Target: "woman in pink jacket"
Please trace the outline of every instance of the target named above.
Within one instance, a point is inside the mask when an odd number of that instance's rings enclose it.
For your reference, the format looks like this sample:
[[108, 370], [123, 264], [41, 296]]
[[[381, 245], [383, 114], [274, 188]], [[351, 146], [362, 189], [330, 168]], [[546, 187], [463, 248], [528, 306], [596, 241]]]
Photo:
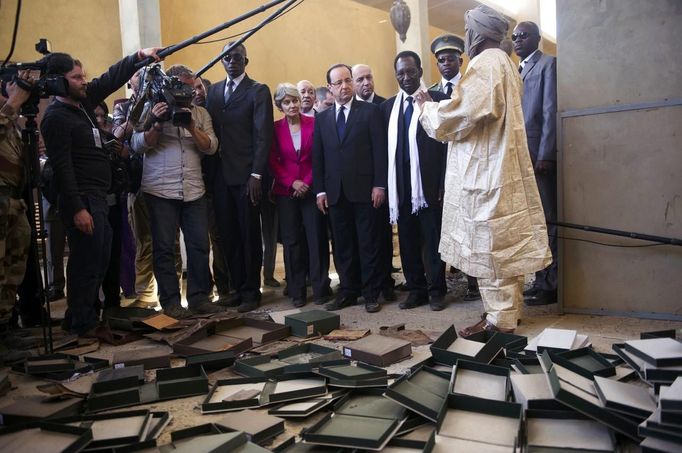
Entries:
[[284, 83], [277, 86], [274, 96], [275, 104], [285, 117], [275, 122], [273, 142], [269, 160], [269, 164], [274, 181], [272, 192], [277, 200], [281, 240], [283, 244], [288, 294], [296, 308], [306, 304], [306, 272], [309, 276], [313, 290], [313, 302], [318, 305], [324, 304], [331, 296], [329, 271], [329, 253], [326, 221], [316, 206], [315, 194], [312, 188], [312, 154], [314, 118], [305, 116], [300, 113], [300, 95], [295, 85]]

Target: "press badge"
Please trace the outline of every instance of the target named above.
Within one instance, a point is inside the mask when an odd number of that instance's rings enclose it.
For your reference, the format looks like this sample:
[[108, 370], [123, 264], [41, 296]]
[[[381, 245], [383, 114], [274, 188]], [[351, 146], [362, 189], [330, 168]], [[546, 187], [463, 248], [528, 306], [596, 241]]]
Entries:
[[103, 148], [99, 129], [97, 128], [92, 128], [93, 135], [95, 146], [98, 148]]

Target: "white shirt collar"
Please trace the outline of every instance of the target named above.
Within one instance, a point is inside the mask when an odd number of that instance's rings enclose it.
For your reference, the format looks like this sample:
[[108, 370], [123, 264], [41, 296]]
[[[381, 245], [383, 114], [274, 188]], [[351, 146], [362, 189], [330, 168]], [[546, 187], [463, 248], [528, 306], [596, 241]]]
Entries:
[[231, 79], [227, 78], [226, 83], [225, 89], [227, 92], [228, 85], [230, 81], [230, 80], [234, 83], [233, 90], [236, 90], [237, 87], [245, 77], [246, 73], [245, 72], [241, 74], [241, 75], [234, 79]]
[[356, 94], [355, 99], [359, 100], [357, 101], [369, 102], [367, 103], [372, 103], [375, 96], [375, 93], [373, 92], [370, 97], [366, 100], [362, 99], [363, 98]]
[[337, 115], [340, 108], [342, 105], [345, 107], [346, 107], [347, 112], [346, 113], [350, 111], [352, 102], [353, 102], [353, 98], [351, 98], [348, 102], [344, 104], [340, 104], [336, 101], [335, 102], [335, 110]]
[[455, 87], [461, 78], [461, 72], [459, 72], [456, 76], [449, 80], [447, 80], [443, 78], [441, 80], [441, 86], [445, 92], [446, 86], [448, 82], [452, 84], [453, 88]]
[[534, 51], [523, 60], [520, 62], [521, 67], [525, 67], [525, 65], [529, 62], [533, 55], [539, 51], [539, 49], [537, 49]]

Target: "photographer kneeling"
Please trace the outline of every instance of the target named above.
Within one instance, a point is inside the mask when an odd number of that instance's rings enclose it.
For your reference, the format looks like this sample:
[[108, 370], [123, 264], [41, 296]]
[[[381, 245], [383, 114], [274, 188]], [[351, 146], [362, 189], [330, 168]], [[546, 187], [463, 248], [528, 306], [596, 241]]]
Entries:
[[68, 83], [68, 96], [57, 96], [47, 109], [41, 123], [41, 130], [53, 169], [58, 190], [59, 209], [66, 229], [70, 250], [67, 272], [67, 310], [65, 316], [65, 328], [82, 336], [92, 335], [99, 321], [98, 304], [98, 292], [108, 265], [111, 246], [111, 228], [108, 222], [108, 208], [106, 198], [111, 182], [111, 170], [108, 154], [94, 114], [95, 107], [107, 97], [126, 83], [135, 72], [135, 63], [149, 57], [160, 60], [157, 54], [158, 48], [143, 49], [111, 66], [106, 73], [88, 83], [80, 63], [67, 54], [54, 52], [47, 57], [47, 74], [63, 75]]
[[[149, 210], [151, 219], [153, 266], [160, 294], [160, 303], [165, 314], [176, 319], [188, 318], [193, 313], [211, 313], [223, 310], [210, 302], [211, 287], [209, 270], [208, 209], [201, 169], [202, 156], [216, 153], [218, 143], [209, 114], [205, 108], [191, 105], [191, 96], [184, 96], [182, 100], [178, 99], [172, 108], [165, 102], [158, 102], [151, 108], [152, 124], [148, 131], [132, 133], [131, 146], [134, 152], [144, 153], [144, 159], [141, 189]], [[187, 298], [189, 310], [182, 309], [180, 288], [175, 268], [175, 237], [179, 225], [183, 233], [187, 254]], [[194, 74], [186, 66], [176, 65], [168, 69], [167, 76], [176, 77], [183, 83], [192, 87], [194, 80]]]

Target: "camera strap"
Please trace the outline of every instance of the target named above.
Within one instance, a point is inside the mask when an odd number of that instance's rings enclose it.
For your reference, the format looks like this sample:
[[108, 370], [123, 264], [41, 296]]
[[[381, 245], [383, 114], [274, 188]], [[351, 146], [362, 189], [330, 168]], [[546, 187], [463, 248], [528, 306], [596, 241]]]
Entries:
[[103, 146], [101, 137], [99, 129], [92, 120], [86, 111], [83, 107], [79, 102], [79, 108], [85, 115], [88, 119], [90, 123], [92, 126], [92, 130], [94, 142], [96, 147], [101, 149]]

